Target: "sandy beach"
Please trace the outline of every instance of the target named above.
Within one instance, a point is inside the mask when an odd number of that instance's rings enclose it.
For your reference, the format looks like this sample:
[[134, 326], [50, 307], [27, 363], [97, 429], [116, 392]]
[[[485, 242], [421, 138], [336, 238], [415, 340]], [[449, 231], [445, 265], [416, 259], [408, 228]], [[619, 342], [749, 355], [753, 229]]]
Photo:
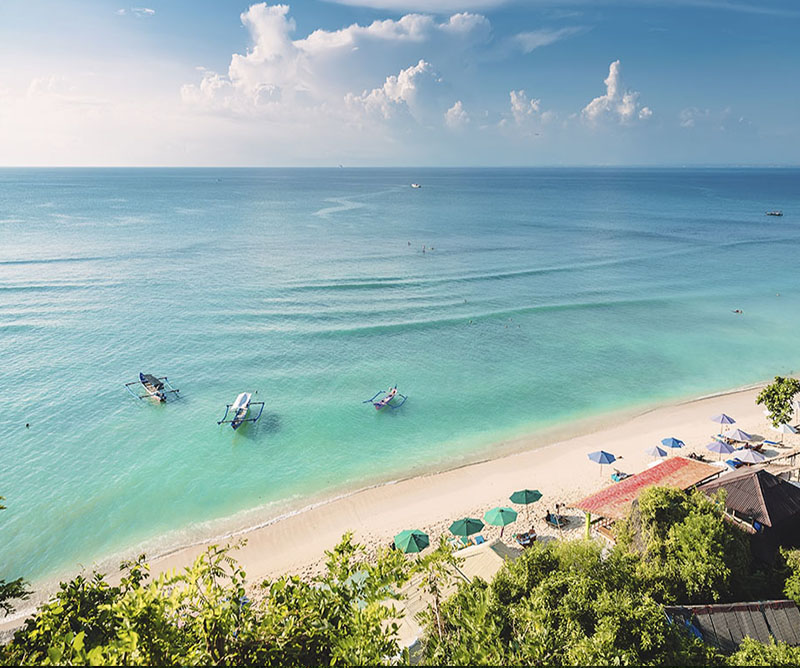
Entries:
[[[515, 490], [527, 488], [539, 489], [544, 497], [530, 508], [531, 518], [541, 536], [554, 532], [544, 524], [543, 515], [557, 503], [569, 504], [609, 484], [613, 467], [629, 473], [639, 472], [654, 460], [643, 452], [669, 435], [685, 441], [687, 447], [669, 452], [684, 455], [695, 451], [714, 461], [718, 457], [704, 448], [718, 430], [710, 416], [724, 412], [736, 418], [736, 426], [754, 435], [779, 441], [755, 399], [760, 386], [656, 408], [586, 434], [470, 465], [361, 490], [240, 535], [248, 541], [236, 554], [252, 582], [289, 572], [310, 575], [322, 565], [325, 550], [331, 548], [346, 531], [352, 531], [357, 540], [373, 548], [390, 542], [400, 530], [414, 528], [424, 530], [435, 542], [453, 520], [466, 516], [481, 517], [485, 511], [498, 505], [511, 505], [507, 497]], [[198, 544], [153, 561], [151, 565], [155, 573], [184, 566], [206, 547]], [[588, 453], [600, 449], [616, 454], [618, 461], [602, 468], [588, 459]], [[582, 532], [582, 514], [569, 510], [570, 533]], [[519, 507], [519, 520], [506, 531], [506, 541], [517, 530], [526, 529], [525, 510]], [[488, 539], [497, 538], [500, 528], [487, 526], [482, 534]], [[787, 435], [784, 446], [800, 446], [800, 435]], [[788, 447], [765, 450], [768, 455], [788, 451]], [[524, 441], [513, 445], [524, 448]]]
[[[686, 442], [686, 448], [668, 451], [670, 456], [702, 454], [711, 462], [719, 457], [704, 448], [720, 427], [709, 418], [723, 412], [736, 418], [736, 427], [770, 440], [779, 441], [755, 399], [763, 384], [684, 402], [661, 406], [632, 415], [621, 415], [614, 425], [604, 420], [601, 427], [541, 446], [542, 434], [497, 447], [501, 452], [516, 449], [515, 453], [437, 473], [414, 477], [357, 491], [314, 506], [268, 524], [225, 539], [217, 539], [179, 549], [150, 561], [153, 575], [186, 566], [210, 544], [236, 543], [243, 538], [247, 541], [235, 554], [247, 573], [250, 584], [287, 573], [310, 577], [324, 566], [324, 551], [334, 546], [345, 532], [352, 531], [356, 540], [374, 551], [379, 545], [388, 545], [400, 530], [415, 528], [427, 532], [433, 544], [455, 519], [467, 516], [482, 517], [485, 511], [499, 505], [510, 506], [509, 494], [523, 488], [540, 489], [544, 497], [529, 508], [531, 523], [527, 522], [525, 508], [517, 506], [519, 520], [508, 528], [503, 540], [513, 545], [513, 534], [534, 524], [539, 536], [556, 536], [558, 532], [544, 523], [544, 514], [558, 503], [567, 505], [568, 527], [560, 537], [583, 535], [583, 514], [570, 508], [570, 504], [611, 483], [610, 476], [614, 468], [629, 473], [639, 472], [654, 460], [643, 452], [671, 435]], [[588, 459], [588, 453], [600, 449], [613, 453], [619, 460], [602, 468]], [[783, 447], [764, 448], [770, 457], [800, 445], [800, 435], [786, 435]], [[490, 541], [499, 538], [500, 529], [487, 525], [482, 534]], [[6, 620], [0, 629], [18, 624], [19, 613], [14, 620]], [[118, 576], [109, 574], [112, 581]]]

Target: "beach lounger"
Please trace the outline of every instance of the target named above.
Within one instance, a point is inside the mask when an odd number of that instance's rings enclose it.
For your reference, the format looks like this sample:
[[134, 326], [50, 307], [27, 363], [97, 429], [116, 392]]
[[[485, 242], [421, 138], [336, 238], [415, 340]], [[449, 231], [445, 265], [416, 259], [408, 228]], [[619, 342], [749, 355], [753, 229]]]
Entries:
[[474, 545], [478, 545], [482, 544], [486, 542], [484, 537], [479, 534], [474, 536]]
[[781, 443], [770, 440], [764, 440], [762, 444], [763, 445], [769, 445], [782, 447]]
[[738, 469], [739, 467], [744, 466], [744, 462], [742, 462], [737, 458], [732, 459], [726, 460], [726, 464], [732, 469]]
[[563, 528], [567, 523], [566, 519], [562, 517], [557, 517], [551, 516], [550, 519], [546, 519], [547, 523], [554, 527], [559, 528]]

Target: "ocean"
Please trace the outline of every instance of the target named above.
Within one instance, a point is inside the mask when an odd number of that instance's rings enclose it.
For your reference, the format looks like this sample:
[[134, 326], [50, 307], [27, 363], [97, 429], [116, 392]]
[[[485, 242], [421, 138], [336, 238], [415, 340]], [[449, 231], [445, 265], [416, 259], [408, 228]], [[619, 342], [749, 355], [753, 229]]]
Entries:
[[[0, 513], [0, 576], [41, 582], [144, 550], [153, 555], [204, 537], [234, 531], [347, 490], [487, 457], [501, 441], [593, 416], [719, 391], [799, 369], [800, 273], [795, 269], [800, 245], [800, 169], [347, 169], [0, 169], [0, 492], [8, 509]], [[167, 376], [181, 397], [164, 405], [134, 398], [123, 387], [141, 372]], [[260, 421], [236, 430], [216, 423], [242, 390], [266, 404]], [[361, 402], [394, 385], [409, 398], [401, 408], [379, 412]], [[776, 207], [784, 217], [763, 215]]]

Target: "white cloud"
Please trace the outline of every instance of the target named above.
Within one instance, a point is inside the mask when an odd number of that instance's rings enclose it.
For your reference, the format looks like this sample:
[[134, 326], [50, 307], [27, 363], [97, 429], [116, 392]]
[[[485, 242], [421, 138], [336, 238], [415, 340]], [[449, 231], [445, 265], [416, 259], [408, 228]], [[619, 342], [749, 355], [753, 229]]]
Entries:
[[538, 48], [552, 44], [560, 40], [583, 31], [583, 27], [569, 27], [556, 30], [549, 30], [545, 29], [534, 31], [518, 33], [512, 39], [521, 50], [525, 53], [529, 53]]
[[454, 130], [458, 130], [462, 129], [469, 124], [470, 120], [469, 114], [465, 111], [461, 100], [459, 100], [445, 112], [445, 124], [450, 128]]
[[417, 120], [422, 121], [424, 116], [426, 100], [421, 97], [422, 92], [431, 86], [441, 83], [441, 78], [434, 72], [430, 63], [420, 60], [417, 64], [401, 71], [398, 75], [389, 76], [382, 87], [369, 91], [365, 91], [359, 96], [350, 93], [345, 96], [345, 102], [348, 108], [365, 112], [370, 115], [377, 115], [387, 120], [395, 117], [399, 114], [409, 114]]
[[582, 117], [591, 124], [595, 124], [605, 119], [609, 119], [624, 124], [631, 123], [637, 119], [644, 120], [652, 116], [652, 110], [648, 107], [641, 106], [638, 101], [639, 93], [625, 89], [622, 81], [620, 60], [611, 63], [608, 76], [604, 81], [606, 88], [606, 94], [595, 98], [582, 110]]
[[529, 100], [524, 90], [515, 91], [511, 90], [510, 95], [511, 112], [514, 119], [517, 124], [522, 124], [535, 116], [540, 111], [540, 99]]
[[[446, 107], [433, 89], [442, 80], [434, 73], [430, 61], [422, 59], [416, 64], [386, 78], [386, 72], [396, 72], [409, 62], [408, 54], [424, 44], [429, 50], [451, 59], [489, 38], [491, 28], [485, 16], [462, 12], [443, 19], [421, 14], [408, 14], [396, 20], [377, 20], [367, 25], [354, 24], [339, 30], [316, 30], [299, 39], [292, 39], [296, 28], [288, 5], [253, 4], [241, 17], [253, 43], [245, 54], [233, 53], [227, 74], [204, 69], [199, 83], [184, 85], [181, 90], [182, 100], [194, 108], [227, 115], [256, 116], [297, 122], [306, 114], [342, 120], [363, 120], [364, 115], [387, 120], [409, 115], [419, 122], [430, 123], [435, 114], [439, 123]], [[379, 88], [368, 88], [384, 77], [386, 82]]]
[[131, 8], [131, 12], [137, 16], [143, 17], [147, 16], [151, 16], [155, 14], [155, 10], [150, 8]]
[[479, 10], [493, 9], [509, 3], [512, 0], [327, 0], [339, 4], [402, 12], [407, 11], [422, 11], [442, 14], [456, 11]]

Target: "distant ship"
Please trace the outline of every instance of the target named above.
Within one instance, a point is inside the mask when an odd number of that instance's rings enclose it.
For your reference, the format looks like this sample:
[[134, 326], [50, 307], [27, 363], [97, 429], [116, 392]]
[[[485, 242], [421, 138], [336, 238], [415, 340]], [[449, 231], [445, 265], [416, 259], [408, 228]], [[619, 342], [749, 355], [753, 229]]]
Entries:
[[413, 188], [420, 188], [422, 187], [421, 184], [417, 183], [412, 183], [411, 186]]
[[776, 211], [768, 211], [764, 213], [769, 216], [783, 216], [783, 215], [782, 211], [778, 210], [774, 210]]

